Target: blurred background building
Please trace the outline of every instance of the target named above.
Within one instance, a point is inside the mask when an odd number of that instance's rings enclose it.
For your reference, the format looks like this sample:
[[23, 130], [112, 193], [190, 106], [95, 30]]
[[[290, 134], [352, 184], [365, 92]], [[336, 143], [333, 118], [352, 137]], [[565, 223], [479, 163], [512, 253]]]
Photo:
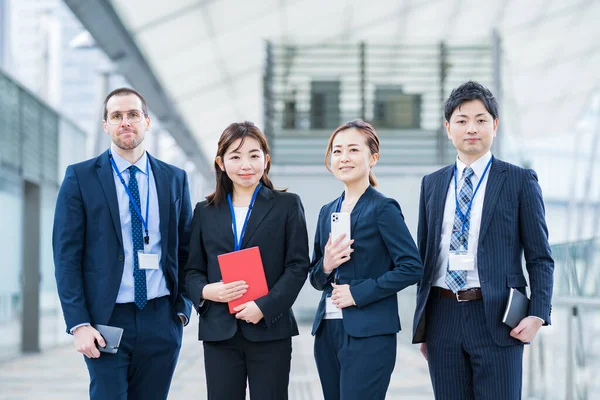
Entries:
[[[328, 135], [341, 123], [358, 117], [373, 122], [382, 140], [381, 160], [375, 169], [383, 193], [399, 200], [409, 228], [415, 234], [421, 176], [455, 160], [455, 152], [443, 129], [443, 102], [453, 88], [472, 78], [491, 88], [500, 101], [500, 126], [493, 152], [502, 159], [537, 170], [544, 194], [550, 237], [557, 263], [553, 326], [544, 329], [528, 351], [525, 393], [529, 398], [593, 398], [600, 386], [592, 380], [600, 366], [599, 330], [600, 278], [597, 245], [600, 223], [600, 179], [598, 153], [600, 145], [600, 2], [544, 0], [527, 1], [413, 0], [364, 2], [357, 0], [270, 0], [252, 1], [230, 0], [0, 0], [0, 307], [0, 362], [72, 341], [66, 336], [54, 279], [51, 244], [54, 202], [66, 165], [101, 154], [110, 144], [101, 127], [101, 103], [108, 91], [123, 85], [135, 87], [147, 98], [154, 123], [146, 146], [153, 155], [188, 170], [194, 203], [210, 192], [213, 184], [212, 161], [220, 133], [231, 121], [254, 120], [271, 139], [274, 184], [302, 195], [311, 237], [321, 205], [338, 196], [342, 189], [322, 165]], [[307, 284], [294, 308], [300, 319], [307, 321], [313, 317], [318, 295]], [[408, 343], [415, 292], [401, 294], [404, 330], [398, 342]]]

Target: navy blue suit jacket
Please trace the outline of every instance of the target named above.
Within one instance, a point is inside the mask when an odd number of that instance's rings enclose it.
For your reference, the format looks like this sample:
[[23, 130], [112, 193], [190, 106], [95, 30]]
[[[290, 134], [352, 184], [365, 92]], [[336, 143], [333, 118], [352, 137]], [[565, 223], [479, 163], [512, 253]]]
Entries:
[[[356, 337], [368, 337], [377, 335], [397, 333], [400, 329], [398, 310], [397, 292], [419, 281], [423, 273], [423, 267], [415, 244], [406, 225], [399, 205], [394, 199], [388, 198], [370, 186], [356, 204], [351, 214], [351, 238], [355, 240], [352, 246], [354, 250], [350, 259], [339, 267], [339, 284], [348, 284], [356, 305], [342, 309], [344, 327], [348, 335]], [[313, 336], [317, 331], [325, 314], [325, 298], [331, 294], [335, 271], [328, 275], [323, 272], [323, 261], [324, 249], [331, 231], [330, 216], [336, 210], [338, 199], [322, 207], [319, 216], [315, 237], [313, 259], [309, 276], [312, 286], [323, 292], [317, 311], [312, 331]]]
[[[550, 320], [554, 264], [548, 242], [548, 234], [541, 190], [535, 172], [493, 158], [485, 193], [479, 236], [477, 256], [477, 265], [482, 292], [487, 326], [495, 342], [502, 346], [513, 345], [521, 342], [509, 336], [511, 329], [501, 322], [509, 293], [509, 288], [516, 288], [525, 293], [527, 284], [523, 271], [522, 258], [524, 253], [531, 289], [531, 299], [529, 315], [539, 317], [549, 324]], [[424, 177], [422, 181], [417, 240], [421, 257], [424, 263], [425, 271], [422, 281], [418, 285], [417, 303], [413, 328], [413, 343], [426, 342], [425, 331], [425, 308], [436, 271], [440, 245], [443, 216], [447, 192], [453, 176], [454, 165], [450, 165]]]
[[235, 335], [239, 326], [245, 338], [255, 342], [283, 339], [298, 335], [298, 327], [291, 308], [306, 280], [309, 266], [308, 238], [303, 206], [298, 195], [276, 191], [263, 186], [256, 198], [241, 245], [241, 249], [258, 246], [260, 252], [268, 288], [268, 294], [254, 301], [265, 317], [256, 324], [239, 324], [234, 314], [230, 314], [227, 303], [214, 302], [206, 300], [200, 308], [203, 289], [208, 284], [221, 281], [222, 277], [217, 256], [234, 251], [234, 236], [232, 228], [232, 220], [229, 204], [225, 201], [218, 205], [208, 205], [206, 200], [197, 204], [194, 213], [189, 260], [185, 267], [185, 285], [199, 316], [198, 339], [206, 341], [221, 341], [229, 339]]
[[[82, 323], [107, 324], [112, 314], [121, 282], [124, 265], [124, 252], [119, 211], [112, 166], [107, 151], [96, 158], [69, 166], [58, 194], [53, 231], [53, 244], [56, 280], [68, 333], [72, 327]], [[191, 310], [191, 302], [184, 296], [183, 267], [187, 261], [192, 211], [186, 172], [156, 159], [147, 154], [155, 180], [159, 206], [162, 254], [161, 265], [170, 293], [170, 299], [175, 313], [182, 313], [189, 318]]]

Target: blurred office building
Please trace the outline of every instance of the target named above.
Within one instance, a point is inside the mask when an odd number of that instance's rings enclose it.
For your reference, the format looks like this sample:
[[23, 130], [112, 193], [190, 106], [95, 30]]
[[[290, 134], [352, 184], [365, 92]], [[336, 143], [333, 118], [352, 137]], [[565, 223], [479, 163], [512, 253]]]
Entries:
[[[132, 85], [148, 99], [153, 125], [147, 147], [151, 153], [189, 171], [193, 202], [203, 198], [213, 187], [213, 160], [219, 135], [230, 122], [249, 120], [260, 126], [271, 141], [273, 183], [300, 195], [305, 207], [309, 235], [312, 239], [320, 207], [340, 195], [344, 187], [324, 168], [324, 153], [329, 135], [339, 124], [359, 117], [373, 123], [381, 139], [381, 157], [374, 170], [383, 193], [398, 200], [410, 231], [415, 237], [421, 177], [455, 160], [456, 153], [444, 130], [443, 104], [453, 88], [468, 80], [477, 80], [495, 92], [500, 104], [500, 124], [492, 152], [499, 158], [537, 171], [545, 202], [549, 234], [556, 263], [553, 326], [544, 328], [526, 353], [524, 397], [549, 399], [592, 398], [600, 389], [592, 378], [600, 368], [600, 272], [599, 263], [600, 195], [600, 52], [596, 38], [600, 37], [600, 1], [501, 1], [451, 0], [362, 2], [358, 0], [249, 1], [73, 0], [0, 0], [0, 255], [0, 360], [68, 341], [56, 295], [50, 242], [55, 197], [66, 165], [98, 154], [110, 144], [100, 125], [101, 102], [108, 91], [121, 85]], [[300, 321], [312, 320], [319, 294], [306, 284], [294, 308]], [[398, 343], [408, 346], [414, 291], [401, 294], [403, 330]]]
[[[68, 7], [60, 0], [0, 0], [0, 210], [0, 250], [3, 255], [0, 285], [0, 360], [10, 358], [22, 352], [33, 352], [72, 340], [66, 333], [56, 291], [51, 246], [51, 233], [56, 195], [67, 165], [95, 156], [108, 148], [110, 139], [103, 131], [101, 122], [102, 102], [109, 91], [120, 86], [130, 86]], [[152, 154], [189, 170], [195, 200], [204, 192], [204, 177], [194, 171], [194, 165], [157, 120], [147, 140], [148, 149]]]

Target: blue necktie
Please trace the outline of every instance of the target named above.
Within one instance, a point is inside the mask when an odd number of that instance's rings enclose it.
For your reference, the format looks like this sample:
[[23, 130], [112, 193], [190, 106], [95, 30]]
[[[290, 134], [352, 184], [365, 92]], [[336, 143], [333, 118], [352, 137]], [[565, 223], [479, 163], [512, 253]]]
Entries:
[[[133, 270], [134, 284], [134, 301], [137, 307], [142, 310], [147, 302], [146, 271], [139, 268], [138, 251], [144, 249], [142, 222], [130, 198], [130, 202], [129, 206], [131, 217], [131, 224], [133, 244], [133, 256], [134, 266]], [[133, 165], [128, 168], [130, 177], [128, 186], [132, 197], [135, 201], [140, 211], [141, 209], [140, 197], [138, 183], [135, 176], [138, 168]]]
[[[463, 222], [457, 208], [455, 215], [450, 243], [450, 251], [464, 250], [468, 250], [468, 238], [470, 223], [468, 214], [464, 222], [464, 231], [463, 228]], [[473, 196], [473, 185], [470, 179], [474, 173], [473, 169], [467, 165], [463, 172], [464, 182], [458, 196], [458, 203], [463, 215], [467, 212], [467, 207]], [[466, 285], [467, 271], [453, 271], [449, 270], [449, 263], [448, 263], [445, 281], [451, 291], [456, 293]]]

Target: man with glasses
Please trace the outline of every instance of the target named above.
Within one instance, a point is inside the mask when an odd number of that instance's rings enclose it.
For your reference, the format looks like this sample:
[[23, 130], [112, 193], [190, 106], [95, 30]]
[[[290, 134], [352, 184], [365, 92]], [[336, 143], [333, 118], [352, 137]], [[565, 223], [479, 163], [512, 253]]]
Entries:
[[[56, 281], [68, 332], [73, 335], [77, 351], [83, 354], [90, 374], [90, 399], [166, 399], [181, 345], [183, 327], [189, 320], [191, 305], [184, 292], [184, 283], [180, 273], [188, 257], [189, 230], [192, 212], [186, 172], [149, 156], [144, 147], [144, 139], [151, 123], [144, 98], [134, 89], [121, 88], [109, 93], [104, 102], [103, 124], [105, 132], [111, 136], [112, 144], [108, 150], [96, 158], [68, 167], [58, 195], [54, 221], [53, 242]], [[123, 328], [120, 346], [115, 354], [100, 352], [96, 346], [106, 346], [104, 338], [93, 326], [106, 325]]]

